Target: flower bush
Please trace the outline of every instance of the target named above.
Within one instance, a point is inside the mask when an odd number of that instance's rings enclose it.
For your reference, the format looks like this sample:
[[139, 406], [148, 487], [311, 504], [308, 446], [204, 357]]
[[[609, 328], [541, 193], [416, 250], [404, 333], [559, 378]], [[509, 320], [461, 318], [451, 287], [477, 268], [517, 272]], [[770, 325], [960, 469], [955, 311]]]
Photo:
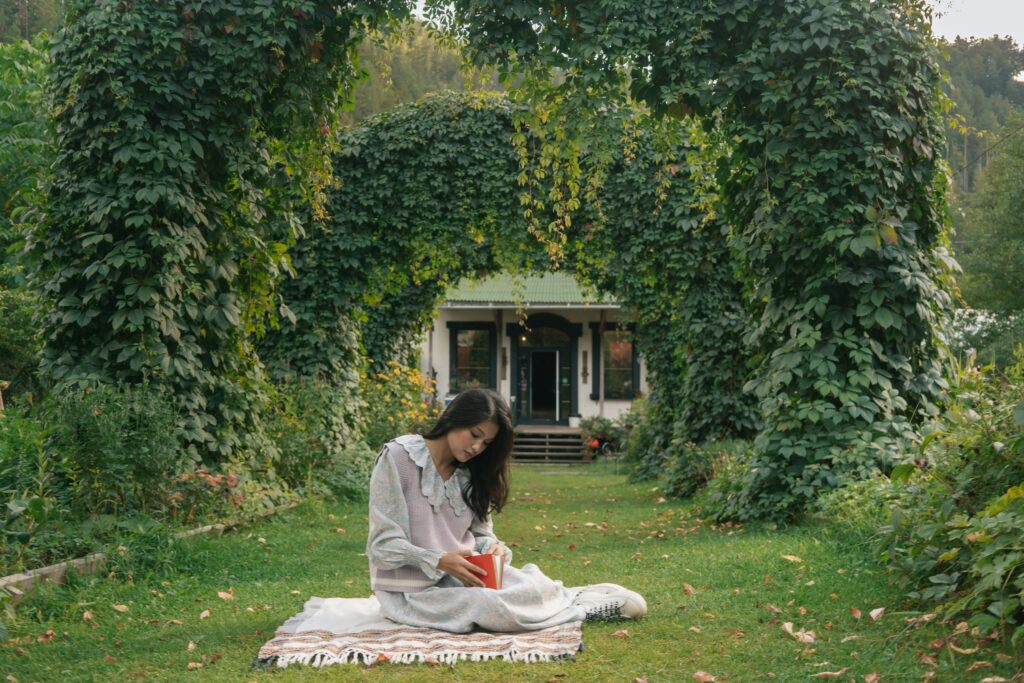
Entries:
[[423, 431], [433, 425], [441, 410], [435, 398], [435, 382], [418, 370], [395, 361], [389, 361], [381, 372], [364, 375], [361, 384], [361, 395], [367, 406], [363, 441], [372, 448], [378, 449], [385, 443], [398, 435]]

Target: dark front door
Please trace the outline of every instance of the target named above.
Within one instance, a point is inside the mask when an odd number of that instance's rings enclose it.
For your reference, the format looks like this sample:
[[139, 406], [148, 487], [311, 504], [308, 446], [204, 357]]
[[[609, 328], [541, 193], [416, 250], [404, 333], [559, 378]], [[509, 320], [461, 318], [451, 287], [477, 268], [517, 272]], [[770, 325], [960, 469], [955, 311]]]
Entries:
[[560, 416], [556, 415], [558, 400], [558, 385], [557, 380], [558, 352], [547, 350], [532, 350], [530, 354], [530, 388], [529, 393], [530, 419], [556, 421]]

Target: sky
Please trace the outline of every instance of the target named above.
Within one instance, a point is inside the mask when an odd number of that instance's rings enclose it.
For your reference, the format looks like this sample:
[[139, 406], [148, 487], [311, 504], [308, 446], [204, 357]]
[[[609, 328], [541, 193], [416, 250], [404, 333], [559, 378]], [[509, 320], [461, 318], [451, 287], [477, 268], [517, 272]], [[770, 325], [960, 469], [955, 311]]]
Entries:
[[1012, 37], [1019, 46], [1024, 45], [1024, 0], [928, 0], [937, 11], [933, 23], [934, 33], [951, 41], [958, 35], [965, 38], [972, 36], [982, 38], [995, 35]]

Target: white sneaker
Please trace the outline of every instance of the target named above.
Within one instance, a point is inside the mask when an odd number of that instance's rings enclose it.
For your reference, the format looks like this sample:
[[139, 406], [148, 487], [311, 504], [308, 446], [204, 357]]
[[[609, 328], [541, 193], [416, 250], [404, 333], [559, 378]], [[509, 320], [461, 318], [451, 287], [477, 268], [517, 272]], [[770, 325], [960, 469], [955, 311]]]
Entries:
[[624, 619], [636, 619], [644, 616], [647, 611], [646, 601], [639, 594], [614, 584], [598, 584], [600, 585], [582, 587], [574, 603], [586, 608], [586, 621], [608, 621]]

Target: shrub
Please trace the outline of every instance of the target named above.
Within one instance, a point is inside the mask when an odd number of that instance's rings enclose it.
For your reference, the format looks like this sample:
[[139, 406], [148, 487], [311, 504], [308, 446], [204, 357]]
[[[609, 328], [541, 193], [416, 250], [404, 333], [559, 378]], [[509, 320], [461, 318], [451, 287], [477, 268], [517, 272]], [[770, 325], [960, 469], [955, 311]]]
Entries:
[[941, 425], [924, 439], [921, 462], [896, 468], [892, 478], [908, 482], [914, 494], [893, 509], [891, 522], [883, 527], [879, 555], [897, 570], [911, 597], [937, 606], [949, 615], [970, 615], [969, 623], [987, 632], [997, 627], [1011, 634], [1015, 643], [1024, 638], [1024, 484], [1024, 362], [1023, 356], [1003, 374], [966, 365], [954, 377], [949, 407]]
[[323, 475], [332, 461], [333, 454], [345, 446], [338, 441], [327, 416], [332, 414], [337, 389], [329, 385], [312, 381], [285, 383], [276, 388], [268, 421], [268, 433], [274, 441], [280, 453], [276, 468], [277, 472], [288, 485], [296, 489], [310, 491], [315, 489], [314, 482]]
[[435, 396], [434, 381], [417, 370], [391, 360], [384, 371], [364, 377], [361, 386], [361, 395], [367, 407], [363, 441], [372, 448], [377, 448], [398, 435], [422, 431], [429, 428], [436, 420], [440, 411]]
[[47, 447], [58, 457], [61, 476], [65, 478], [71, 507], [77, 516], [94, 513], [113, 512], [121, 514], [152, 510], [162, 503], [154, 493], [163, 489], [169, 476], [184, 469], [185, 457], [179, 446], [177, 431], [177, 415], [171, 398], [161, 390], [146, 384], [121, 386], [103, 385], [81, 389], [71, 389], [53, 396], [47, 410], [49, 424]]
[[[33, 319], [38, 305], [38, 299], [27, 290], [8, 288], [3, 284], [4, 266], [0, 264], [0, 345], [0, 389], [6, 399], [38, 390], [36, 382], [37, 354], [40, 347], [40, 339]], [[2, 382], [9, 382], [9, 386], [4, 390]]]
[[335, 496], [351, 499], [363, 499], [367, 496], [369, 480], [376, 457], [378, 451], [361, 442], [357, 442], [335, 457], [323, 475], [322, 480], [328, 491]]
[[956, 312], [949, 329], [949, 341], [951, 349], [963, 361], [973, 358], [978, 364], [989, 365], [1004, 368], [1013, 363], [1015, 355], [1024, 340], [1024, 313], [1000, 313], [976, 309], [961, 309]]

